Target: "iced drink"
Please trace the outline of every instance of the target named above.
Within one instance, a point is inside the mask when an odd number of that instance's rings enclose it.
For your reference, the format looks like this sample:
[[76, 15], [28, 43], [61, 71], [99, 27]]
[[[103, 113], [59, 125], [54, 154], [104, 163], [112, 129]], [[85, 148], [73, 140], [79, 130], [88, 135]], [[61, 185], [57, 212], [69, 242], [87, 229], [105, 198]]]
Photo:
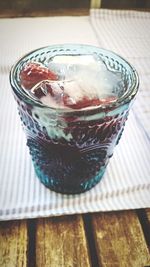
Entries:
[[102, 177], [104, 173], [110, 157], [112, 156], [114, 148], [121, 136], [129, 110], [138, 89], [138, 77], [134, 68], [127, 62], [117, 55], [109, 51], [92, 46], [84, 45], [73, 45], [56, 45], [38, 49], [24, 56], [11, 70], [10, 79], [15, 98], [18, 104], [19, 113], [27, 138], [27, 142], [30, 152], [36, 173], [42, 183], [49, 188], [57, 192], [71, 194], [80, 193], [88, 190], [98, 183]]

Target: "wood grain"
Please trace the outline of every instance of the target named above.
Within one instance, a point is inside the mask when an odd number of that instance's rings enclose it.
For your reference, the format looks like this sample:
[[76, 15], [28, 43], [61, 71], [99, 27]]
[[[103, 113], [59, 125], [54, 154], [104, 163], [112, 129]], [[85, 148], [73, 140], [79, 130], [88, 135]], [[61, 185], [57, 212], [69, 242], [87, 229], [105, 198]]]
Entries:
[[92, 217], [92, 221], [93, 229], [95, 237], [96, 247], [100, 265], [102, 267], [142, 267], [150, 265], [150, 258], [147, 246], [144, 237], [140, 223], [136, 214], [134, 211], [121, 211], [117, 212], [113, 212], [94, 214]]
[[13, 1], [7, 0], [3, 1], [0, 1], [0, 18], [26, 17], [30, 17], [53, 16], [74, 16], [89, 15], [90, 8], [98, 8], [100, 7], [110, 9], [132, 9], [144, 11], [150, 11], [150, 0], [120, 0], [121, 1], [115, 0], [92, 0], [78, 1], [74, 0], [72, 1], [68, 0], [52, 1], [47, 0], [43, 1], [31, 0], [21, 0], [23, 1], [15, 0]]
[[86, 11], [86, 15], [89, 9], [90, 5], [90, 0], [81, 0], [83, 1], [77, 0], [59, 0], [55, 1], [49, 0], [44, 0], [40, 1], [34, 0], [12, 0], [14, 1], [6, 0], [2, 0], [4, 1], [0, 1], [0, 17], [19, 17], [36, 16], [40, 16], [45, 14], [45, 16], [62, 15], [66, 12], [71, 15], [81, 15], [81, 13], [85, 13], [85, 9]]
[[14, 1], [6, 0], [1, 0], [0, 3], [0, 9], [4, 9], [2, 10], [9, 8], [9, 9], [26, 10], [44, 10], [48, 9], [67, 8], [82, 8], [89, 7], [90, 5], [90, 0], [59, 0], [55, 1], [51, 0], [44, 0], [40, 1], [34, 0], [12, 0]]
[[27, 225], [26, 221], [12, 221], [8, 222], [0, 222], [0, 267], [26, 267], [27, 265], [27, 240]]
[[52, 16], [82, 16], [89, 15], [89, 9], [87, 8], [65, 8], [67, 9], [61, 8], [57, 8], [59, 9], [35, 10], [20, 10], [20, 11], [13, 9], [9, 9], [1, 10], [0, 8], [0, 18], [7, 18], [24, 17], [43, 17]]
[[39, 219], [37, 223], [36, 238], [36, 266], [39, 267], [91, 267], [87, 245], [82, 217], [80, 216], [67, 216], [51, 218], [43, 219]]

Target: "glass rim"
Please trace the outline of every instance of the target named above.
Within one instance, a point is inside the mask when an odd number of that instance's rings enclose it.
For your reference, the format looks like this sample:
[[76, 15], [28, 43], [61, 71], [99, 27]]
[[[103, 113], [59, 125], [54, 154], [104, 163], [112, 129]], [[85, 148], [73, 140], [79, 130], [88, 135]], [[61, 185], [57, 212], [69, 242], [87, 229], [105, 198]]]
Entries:
[[[128, 103], [134, 98], [138, 91], [139, 85], [139, 76], [135, 68], [128, 61], [118, 54], [114, 52], [107, 49], [92, 45], [82, 44], [65, 43], [63, 44], [55, 44], [38, 48], [27, 53], [22, 56], [11, 68], [9, 77], [11, 86], [14, 92], [15, 93], [19, 93], [19, 94], [23, 101], [28, 103], [29, 104], [40, 107], [41, 108], [46, 108], [49, 110], [56, 111], [62, 113], [62, 112], [67, 114], [74, 113], [80, 113], [93, 111], [94, 113], [98, 111], [102, 111], [104, 112], [105, 110], [117, 108], [123, 105]], [[126, 93], [119, 97], [114, 101], [106, 103], [101, 103], [100, 105], [82, 108], [78, 109], [57, 107], [51, 107], [42, 103], [41, 101], [36, 100], [29, 95], [19, 84], [15, 78], [15, 73], [19, 64], [29, 56], [38, 51], [43, 50], [49, 49], [65, 48], [66, 46], [70, 48], [76, 47], [77, 48], [89, 48], [94, 49], [105, 55], [111, 56], [111, 58], [115, 57], [127, 66], [128, 66], [134, 77], [134, 82], [130, 87], [130, 91], [126, 90]]]

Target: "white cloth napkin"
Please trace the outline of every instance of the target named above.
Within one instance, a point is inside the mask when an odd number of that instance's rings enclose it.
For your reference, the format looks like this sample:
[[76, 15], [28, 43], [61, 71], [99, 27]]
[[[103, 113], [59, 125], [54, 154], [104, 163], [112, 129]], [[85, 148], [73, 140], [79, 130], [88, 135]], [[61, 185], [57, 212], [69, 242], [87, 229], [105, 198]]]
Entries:
[[[0, 19], [0, 26], [1, 37], [0, 48], [1, 57], [0, 66], [0, 83], [1, 87], [0, 104], [0, 145], [1, 149], [0, 156], [0, 220], [4, 220], [39, 217], [88, 212], [141, 208], [150, 206], [150, 161], [149, 116], [150, 112], [149, 105], [149, 91], [148, 82], [150, 74], [149, 69], [149, 62], [150, 56], [149, 52], [150, 32], [150, 14], [141, 12], [123, 12], [99, 10], [91, 10], [90, 16], [82, 17], [62, 17], [40, 18]], [[106, 172], [101, 182], [91, 190], [85, 193], [77, 195], [64, 195], [53, 192], [47, 189], [40, 183], [35, 174], [26, 144], [26, 139], [21, 127], [21, 123], [17, 111], [17, 106], [13, 98], [9, 82], [9, 71], [11, 66], [19, 57], [33, 49], [56, 43], [81, 43], [97, 45], [110, 49], [120, 54], [130, 60], [139, 71], [141, 83], [140, 92], [127, 121], [123, 135], [119, 144], [116, 148], [113, 156], [111, 159]], [[144, 32], [147, 27], [147, 36]], [[131, 28], [134, 29], [131, 35]]]

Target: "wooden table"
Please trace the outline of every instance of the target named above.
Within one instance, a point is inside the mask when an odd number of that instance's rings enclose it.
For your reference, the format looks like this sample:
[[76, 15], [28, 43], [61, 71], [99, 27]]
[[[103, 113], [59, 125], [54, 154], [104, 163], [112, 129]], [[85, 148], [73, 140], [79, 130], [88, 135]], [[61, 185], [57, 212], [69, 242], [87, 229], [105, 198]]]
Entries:
[[150, 258], [149, 254], [150, 246], [150, 209], [142, 209], [140, 210], [108, 212], [103, 212], [80, 215], [72, 215], [57, 217], [10, 221], [0, 222], [0, 267], [24, 267], [28, 266], [35, 267], [97, 267], [146, 267], [150, 266]]

